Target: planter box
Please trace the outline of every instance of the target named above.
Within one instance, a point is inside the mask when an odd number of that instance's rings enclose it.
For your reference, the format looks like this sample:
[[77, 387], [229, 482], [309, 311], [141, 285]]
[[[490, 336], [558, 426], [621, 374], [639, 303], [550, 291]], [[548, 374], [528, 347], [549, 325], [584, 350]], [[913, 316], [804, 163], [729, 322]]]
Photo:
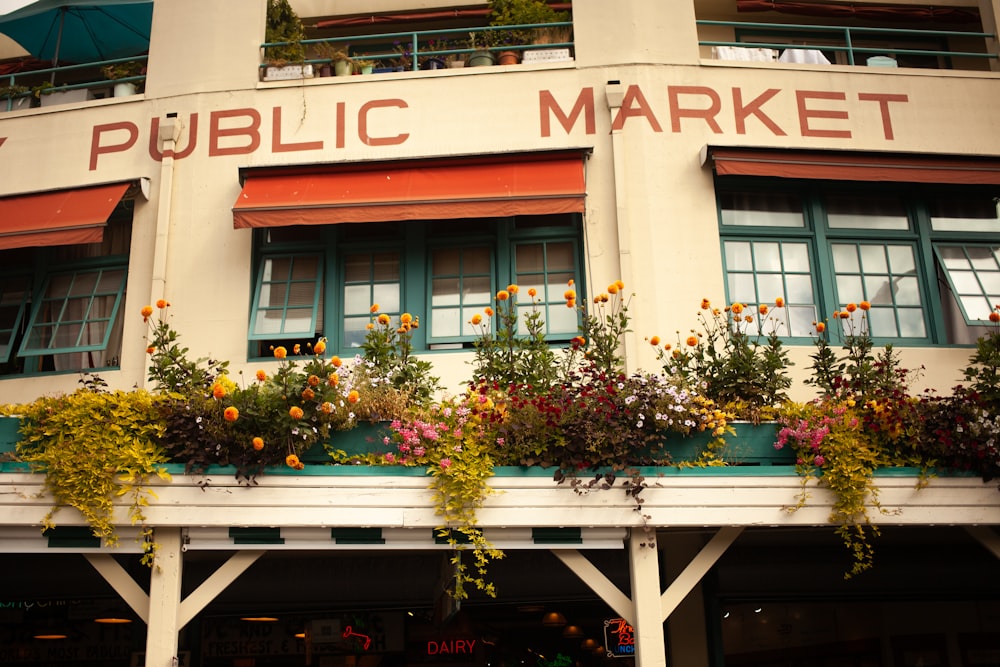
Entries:
[[4, 99], [0, 99], [0, 113], [7, 112], [9, 103], [11, 107], [9, 111], [17, 111], [30, 108], [32, 107], [33, 97], [19, 97], [12, 100]]
[[281, 67], [267, 67], [264, 71], [263, 81], [270, 81], [291, 80], [305, 78], [314, 78], [313, 67], [310, 63], [306, 65], [289, 65]]
[[542, 63], [553, 62], [572, 61], [573, 58], [570, 54], [570, 48], [557, 48], [553, 49], [534, 49], [523, 51], [522, 64]]
[[10, 452], [15, 452], [17, 443], [21, 437], [19, 432], [20, 422], [19, 417], [0, 416], [0, 454]]
[[[730, 423], [737, 434], [726, 436], [726, 444], [717, 454], [729, 465], [746, 466], [775, 465], [795, 465], [795, 456], [791, 448], [775, 449], [773, 445], [776, 440], [777, 424], [767, 423], [756, 425], [744, 422]], [[666, 443], [665, 450], [669, 452], [674, 463], [696, 460], [712, 439], [708, 433], [699, 433], [689, 437], [671, 436]]]
[[40, 95], [40, 106], [44, 107], [82, 102], [88, 101], [90, 98], [86, 89], [77, 89], [44, 94]]
[[[383, 438], [389, 435], [390, 431], [388, 422], [366, 422], [362, 421], [355, 428], [345, 431], [337, 431], [331, 434], [327, 444], [332, 448], [344, 451], [349, 456], [362, 456], [369, 453], [384, 454], [395, 450], [395, 446], [390, 448], [383, 443]], [[301, 460], [305, 463], [327, 463], [331, 461], [330, 457], [323, 443], [317, 443], [302, 455]]]

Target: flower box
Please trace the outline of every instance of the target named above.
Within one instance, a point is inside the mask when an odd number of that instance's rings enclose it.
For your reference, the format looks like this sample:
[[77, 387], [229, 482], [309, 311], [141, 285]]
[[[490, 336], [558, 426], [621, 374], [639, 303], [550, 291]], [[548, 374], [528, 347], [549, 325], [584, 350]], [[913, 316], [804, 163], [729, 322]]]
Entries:
[[362, 456], [368, 454], [383, 454], [395, 450], [395, 446], [390, 448], [383, 443], [383, 439], [390, 434], [389, 422], [371, 422], [361, 421], [356, 427], [349, 430], [332, 432], [327, 443], [317, 443], [302, 455], [301, 460], [306, 463], [326, 463], [331, 461], [330, 457], [326, 450], [326, 446], [343, 451], [349, 456]]
[[19, 432], [20, 424], [20, 420], [18, 417], [6, 416], [0, 416], [0, 453], [15, 452], [17, 443], [21, 437]]
[[534, 49], [523, 51], [522, 64], [526, 64], [556, 62], [573, 61], [569, 48], [556, 48], [552, 49]]
[[291, 80], [303, 78], [314, 78], [313, 67], [310, 63], [305, 65], [288, 65], [281, 67], [267, 67], [264, 72], [263, 81], [269, 81]]
[[[735, 434], [728, 434], [725, 439], [726, 443], [722, 449], [717, 451], [718, 456], [729, 465], [795, 465], [795, 454], [789, 446], [779, 450], [774, 448], [777, 432], [777, 423], [764, 423], [757, 425], [747, 422], [736, 422], [729, 425], [735, 430]], [[687, 436], [672, 435], [666, 440], [664, 450], [669, 453], [673, 462], [694, 461], [704, 452], [712, 438], [710, 434], [705, 432]]]

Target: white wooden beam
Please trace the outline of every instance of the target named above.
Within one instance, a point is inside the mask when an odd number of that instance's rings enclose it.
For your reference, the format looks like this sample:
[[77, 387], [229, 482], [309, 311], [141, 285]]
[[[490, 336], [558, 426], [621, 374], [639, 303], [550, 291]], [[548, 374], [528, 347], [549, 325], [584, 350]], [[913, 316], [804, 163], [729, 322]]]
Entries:
[[635, 667], [661, 667], [667, 664], [664, 636], [664, 620], [661, 613], [659, 559], [655, 531], [647, 531], [633, 530], [628, 543], [630, 559], [630, 573], [634, 612]]
[[115, 590], [144, 623], [149, 623], [150, 600], [148, 595], [122, 566], [110, 554], [94, 553], [85, 553], [84, 556], [87, 560]]
[[158, 550], [155, 563], [151, 573], [150, 590], [150, 609], [146, 639], [146, 648], [145, 665], [149, 667], [166, 667], [177, 664], [178, 634], [181, 627], [178, 623], [178, 610], [181, 592], [182, 565], [183, 567], [181, 530], [177, 528], [156, 528], [154, 534]]
[[661, 606], [662, 620], [666, 620], [682, 601], [701, 580], [722, 555], [743, 531], [743, 527], [724, 526], [720, 529], [662, 594], [660, 602]]
[[588, 559], [580, 551], [565, 549], [553, 549], [552, 553], [558, 558], [610, 607], [623, 618], [630, 621], [634, 617], [632, 601], [619, 589]]
[[264, 554], [264, 550], [249, 550], [237, 552], [210, 576], [194, 591], [180, 603], [178, 614], [178, 630], [188, 623], [238, 577]]

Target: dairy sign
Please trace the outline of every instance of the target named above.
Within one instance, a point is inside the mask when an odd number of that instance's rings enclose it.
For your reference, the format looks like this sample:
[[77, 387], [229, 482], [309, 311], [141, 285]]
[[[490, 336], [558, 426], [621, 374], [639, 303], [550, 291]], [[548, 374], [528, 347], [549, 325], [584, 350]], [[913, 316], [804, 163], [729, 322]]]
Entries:
[[617, 658], [631, 658], [635, 656], [635, 635], [634, 628], [624, 619], [617, 618], [604, 621], [604, 629], [605, 645], [608, 657]]

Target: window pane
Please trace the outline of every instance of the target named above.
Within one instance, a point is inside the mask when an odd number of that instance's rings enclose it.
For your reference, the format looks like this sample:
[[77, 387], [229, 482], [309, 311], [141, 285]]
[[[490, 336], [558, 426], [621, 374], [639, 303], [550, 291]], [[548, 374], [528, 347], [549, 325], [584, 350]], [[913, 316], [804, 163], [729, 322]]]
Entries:
[[826, 196], [826, 210], [829, 227], [837, 229], [860, 229], [905, 230], [909, 228], [907, 213], [902, 200], [897, 197], [877, 195], [860, 195], [853, 193], [849, 194], [834, 194]]
[[808, 273], [810, 270], [810, 262], [808, 252], [808, 246], [804, 243], [783, 243], [782, 248], [784, 267], [786, 271]]
[[885, 250], [882, 246], [878, 246], [864, 245], [859, 248], [862, 270], [867, 273], [885, 273], [888, 269], [888, 265]]
[[785, 282], [785, 300], [789, 303], [814, 303], [814, 298], [811, 277], [807, 275], [787, 275]]
[[116, 268], [85, 270], [53, 275], [44, 289], [43, 297], [33, 310], [28, 332], [19, 352], [19, 356], [34, 356], [51, 352], [93, 351], [104, 350], [108, 343], [107, 338], [110, 332], [110, 322], [114, 321], [125, 286], [125, 269]]
[[722, 225], [739, 226], [766, 226], [804, 228], [803, 208], [800, 198], [796, 195], [789, 193], [742, 191], [724, 191], [719, 194]]
[[[763, 303], [771, 307], [771, 314], [763, 325], [765, 334], [770, 334], [773, 329], [783, 336], [794, 335], [810, 335], [801, 321], [801, 312], [810, 313], [806, 324], [809, 328], [814, 319], [815, 305], [813, 295], [809, 248], [808, 243], [797, 241], [743, 241], [723, 240], [728, 258], [736, 259], [735, 266], [727, 263], [727, 298], [730, 303], [739, 301], [755, 309]], [[789, 311], [796, 307], [800, 319], [793, 324], [789, 319]], [[779, 296], [785, 300], [786, 308], [776, 309], [773, 305]]]
[[753, 244], [754, 252], [754, 258], [755, 268], [759, 271], [774, 271], [780, 269], [781, 263], [778, 243], [768, 243], [756, 242]]
[[805, 306], [786, 306], [787, 314], [787, 321], [789, 329], [789, 335], [793, 336], [802, 337], [808, 336], [815, 333], [815, 328], [814, 324], [817, 320], [817, 316], [815, 307]]
[[563, 306], [554, 305], [548, 309], [546, 321], [547, 325], [547, 332], [550, 334], [574, 334], [578, 332], [577, 310]]
[[459, 292], [460, 286], [458, 278], [439, 278], [432, 281], [432, 307], [437, 308], [447, 306], [455, 306], [459, 304]]
[[728, 296], [729, 302], [754, 303], [757, 299], [755, 285], [754, 287], [752, 276], [747, 274], [730, 274], [728, 277]]
[[[570, 280], [578, 280], [576, 272], [577, 262], [576, 245], [569, 241], [561, 240], [532, 243], [518, 243], [515, 250], [515, 280], [521, 289], [518, 297], [521, 304], [518, 326], [520, 334], [527, 334], [525, 314], [531, 311], [531, 303], [537, 308], [545, 324], [545, 333], [549, 335], [558, 334], [575, 334], [577, 330], [575, 310], [566, 308], [563, 296]], [[537, 296], [533, 299], [527, 295], [527, 290], [532, 287], [537, 290]]]
[[344, 278], [346, 282], [367, 282], [371, 279], [370, 266], [370, 258], [366, 255], [349, 255], [344, 258]]
[[966, 269], [971, 268], [971, 264], [966, 256], [964, 248], [962, 247], [938, 246], [938, 255], [941, 260], [944, 267], [948, 269]]
[[463, 302], [467, 305], [476, 305], [474, 304], [487, 305], [490, 303], [492, 297], [491, 290], [491, 279], [487, 276], [471, 277], [463, 281]]
[[371, 290], [369, 285], [349, 285], [344, 287], [344, 301], [343, 306], [345, 315], [356, 315], [362, 313], [370, 313], [370, 308], [374, 303], [371, 298]]
[[398, 253], [380, 253], [373, 256], [372, 264], [373, 266], [373, 277], [375, 281], [386, 282], [396, 282], [400, 280], [400, 274], [399, 257]]
[[462, 335], [461, 309], [457, 308], [435, 308], [432, 324], [431, 335], [434, 337], [444, 337]]
[[344, 323], [344, 339], [343, 346], [349, 348], [356, 348], [361, 346], [364, 342], [367, 332], [367, 325], [370, 319], [367, 317], [353, 317], [345, 318]]
[[731, 271], [751, 271], [753, 267], [751, 252], [751, 246], [749, 242], [743, 242], [727, 241], [724, 243], [726, 266]]
[[835, 272], [857, 272], [860, 268], [857, 251], [854, 245], [842, 244], [833, 244], [831, 248], [832, 253]]
[[932, 230], [939, 231], [1000, 232], [1000, 216], [997, 197], [986, 195], [976, 196], [941, 196], [933, 198], [929, 201], [929, 206]]
[[490, 303], [493, 293], [492, 268], [492, 249], [484, 246], [474, 246], [466, 248], [444, 248], [433, 250], [431, 257], [431, 319], [430, 334], [432, 338], [459, 337], [470, 337], [475, 334], [468, 322], [474, 314]]
[[544, 260], [545, 256], [542, 244], [518, 244], [516, 251], [516, 264], [520, 273], [539, 273], [543, 272], [545, 267]]
[[318, 318], [321, 272], [321, 258], [314, 254], [276, 255], [263, 257], [257, 276], [256, 299], [252, 309], [250, 338], [259, 340], [268, 337], [303, 335], [311, 336], [315, 331]]
[[372, 305], [378, 303], [382, 313], [398, 314], [401, 312], [399, 283], [387, 283], [385, 284], [375, 284], [372, 289]]
[[897, 337], [899, 333], [896, 323], [895, 314], [892, 308], [880, 308], [872, 307], [868, 312], [867, 316], [870, 328], [871, 335], [875, 337]]
[[923, 312], [918, 309], [901, 309], [899, 312], [899, 335], [903, 337], [910, 337], [919, 338], [927, 336], [926, 331]]
[[962, 296], [960, 299], [961, 304], [969, 320], [974, 320], [986, 321], [995, 304], [992, 304], [990, 300], [981, 296]]
[[956, 300], [961, 306], [967, 324], [977, 324], [986, 322], [991, 311], [998, 302], [997, 296], [1000, 292], [1000, 263], [997, 256], [1000, 246], [954, 246], [936, 245], [935, 251], [940, 262], [941, 270]]
[[432, 260], [433, 273], [436, 275], [457, 275], [460, 271], [460, 255], [458, 249], [447, 248], [449, 249], [437, 249], [432, 252]]

